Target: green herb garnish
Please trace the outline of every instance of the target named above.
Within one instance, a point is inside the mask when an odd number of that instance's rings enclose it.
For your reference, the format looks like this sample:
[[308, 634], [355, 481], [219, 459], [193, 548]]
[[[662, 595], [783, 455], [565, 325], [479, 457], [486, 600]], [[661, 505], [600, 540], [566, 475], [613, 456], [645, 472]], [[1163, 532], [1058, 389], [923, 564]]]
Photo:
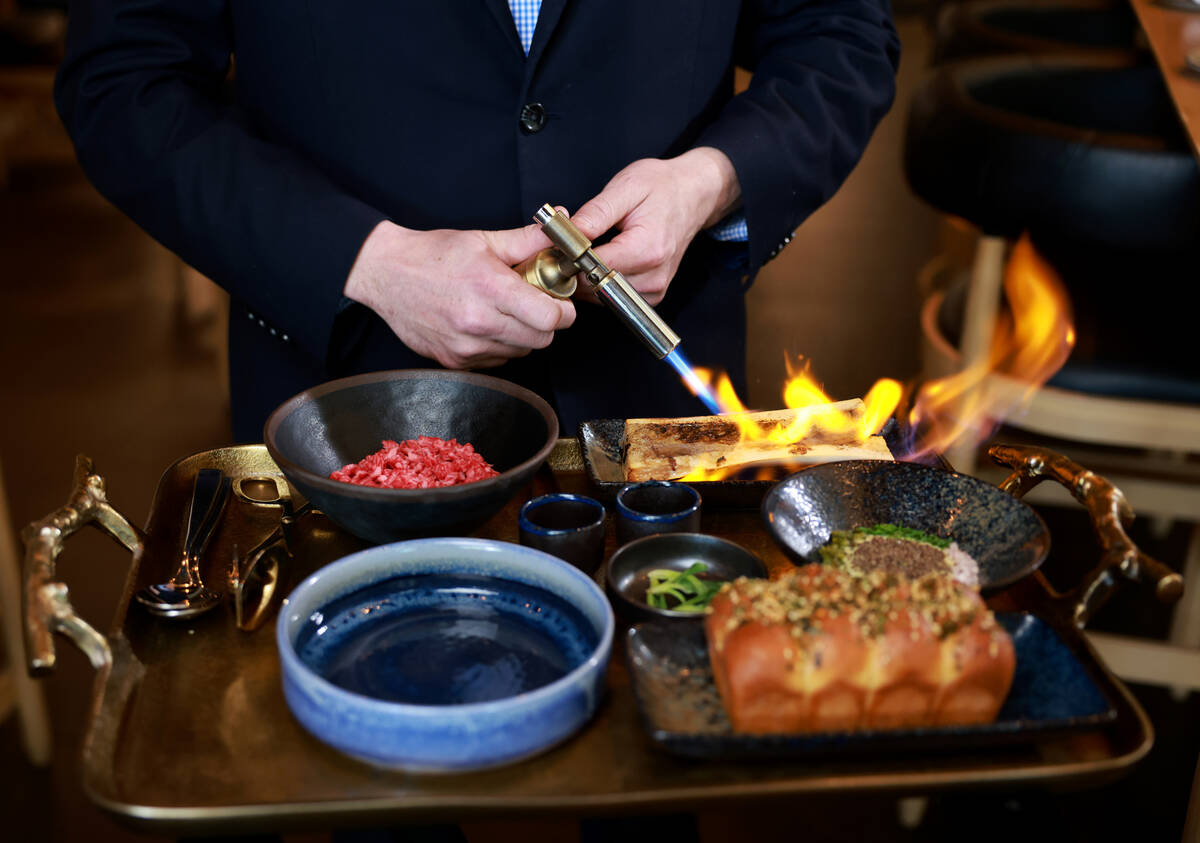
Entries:
[[880, 523], [870, 527], [858, 528], [865, 534], [905, 539], [918, 541], [944, 549], [950, 545], [950, 539], [933, 535], [917, 529], [888, 523]]
[[723, 582], [704, 580], [698, 576], [708, 569], [704, 563], [696, 562], [683, 571], [664, 569], [651, 570], [648, 574], [650, 584], [646, 594], [646, 603], [654, 608], [696, 613], [703, 612], [711, 600], [721, 588]]

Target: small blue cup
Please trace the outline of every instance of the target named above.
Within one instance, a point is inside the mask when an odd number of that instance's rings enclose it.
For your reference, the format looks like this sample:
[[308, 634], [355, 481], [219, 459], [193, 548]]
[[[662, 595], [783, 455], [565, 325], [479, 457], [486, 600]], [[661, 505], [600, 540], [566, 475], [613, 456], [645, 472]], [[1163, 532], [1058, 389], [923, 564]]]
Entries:
[[624, 486], [616, 495], [617, 525], [618, 542], [622, 545], [630, 541], [652, 534], [700, 531], [701, 496], [694, 488], [684, 483], [665, 481], [646, 481]]
[[605, 508], [599, 501], [580, 495], [557, 493], [539, 496], [525, 503], [520, 510], [518, 522], [520, 544], [546, 552], [563, 559], [583, 571], [590, 574], [598, 568], [603, 558], [605, 538]]

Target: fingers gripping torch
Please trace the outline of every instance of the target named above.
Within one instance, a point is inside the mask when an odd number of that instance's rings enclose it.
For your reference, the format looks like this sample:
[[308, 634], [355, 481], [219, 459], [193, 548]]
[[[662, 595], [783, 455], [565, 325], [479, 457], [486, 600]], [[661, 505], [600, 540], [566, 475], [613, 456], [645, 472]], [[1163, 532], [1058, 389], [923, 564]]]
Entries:
[[673, 366], [688, 387], [712, 413], [721, 413], [723, 408], [709, 386], [693, 370], [679, 350], [680, 337], [673, 331], [619, 272], [609, 268], [594, 254], [591, 243], [566, 216], [546, 203], [533, 216], [554, 245], [514, 268], [527, 282], [556, 297], [569, 298], [576, 290], [576, 276], [582, 273], [597, 295], [642, 341], [658, 359], [665, 360]]
[[533, 216], [554, 245], [514, 268], [529, 283], [558, 298], [569, 298], [576, 290], [576, 276], [582, 273], [597, 295], [642, 341], [658, 359], [666, 358], [674, 352], [681, 338], [666, 324], [628, 281], [618, 271], [608, 268], [594, 253], [591, 243], [566, 216], [546, 203]]

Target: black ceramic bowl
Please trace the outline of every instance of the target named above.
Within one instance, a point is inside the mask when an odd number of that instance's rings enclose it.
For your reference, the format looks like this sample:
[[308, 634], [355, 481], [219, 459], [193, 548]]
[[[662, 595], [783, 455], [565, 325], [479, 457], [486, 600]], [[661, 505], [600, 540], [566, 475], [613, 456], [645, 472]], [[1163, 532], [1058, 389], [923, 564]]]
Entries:
[[683, 571], [696, 562], [704, 563], [707, 569], [701, 578], [726, 581], [739, 577], [766, 578], [768, 573], [765, 565], [757, 556], [734, 542], [716, 536], [698, 533], [663, 533], [636, 539], [620, 548], [609, 560], [606, 573], [606, 592], [617, 614], [630, 623], [649, 620], [677, 619], [682, 620], [703, 619], [704, 613], [683, 612], [651, 607], [645, 601], [649, 572], [656, 569]]
[[[422, 535], [448, 534], [473, 527], [503, 507], [543, 463], [557, 439], [559, 422], [549, 405], [533, 392], [501, 379], [478, 374], [435, 370], [398, 370], [366, 374], [328, 382], [296, 395], [278, 407], [267, 420], [264, 435], [267, 450], [287, 478], [311, 503], [344, 529], [371, 542], [382, 543]], [[385, 438], [400, 441], [426, 435], [468, 443], [501, 473], [497, 477], [460, 485], [427, 489], [386, 489], [360, 486], [330, 479], [330, 473], [377, 451]]]
[[818, 465], [797, 472], [773, 486], [764, 498], [761, 511], [769, 532], [796, 564], [820, 563], [819, 548], [829, 541], [832, 532], [889, 523], [913, 528], [954, 541], [979, 564], [979, 587], [987, 589], [1008, 585], [1036, 569], [1046, 557], [1050, 544], [1049, 531], [1039, 515], [1024, 502], [977, 478], [919, 464], [868, 460], [856, 460]]

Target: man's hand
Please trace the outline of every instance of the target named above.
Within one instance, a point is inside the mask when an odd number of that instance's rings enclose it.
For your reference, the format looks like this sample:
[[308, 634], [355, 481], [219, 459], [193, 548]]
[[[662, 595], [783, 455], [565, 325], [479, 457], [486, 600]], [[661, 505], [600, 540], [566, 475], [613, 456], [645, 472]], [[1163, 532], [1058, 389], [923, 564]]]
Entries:
[[528, 284], [510, 267], [551, 244], [536, 224], [519, 229], [499, 231], [412, 230], [383, 221], [369, 234], [348, 276], [343, 294], [377, 312], [408, 347], [452, 370], [495, 366], [550, 344], [555, 331], [571, 326], [576, 315], [572, 303], [551, 297]]
[[621, 232], [609, 242], [596, 248], [596, 254], [606, 265], [621, 272], [652, 306], [662, 300], [688, 245], [699, 231], [720, 221], [740, 203], [740, 189], [732, 164], [723, 153], [712, 147], [699, 147], [670, 160], [644, 159], [634, 162], [615, 175], [602, 192], [581, 207], [571, 219], [587, 237], [594, 239], [616, 225]]

